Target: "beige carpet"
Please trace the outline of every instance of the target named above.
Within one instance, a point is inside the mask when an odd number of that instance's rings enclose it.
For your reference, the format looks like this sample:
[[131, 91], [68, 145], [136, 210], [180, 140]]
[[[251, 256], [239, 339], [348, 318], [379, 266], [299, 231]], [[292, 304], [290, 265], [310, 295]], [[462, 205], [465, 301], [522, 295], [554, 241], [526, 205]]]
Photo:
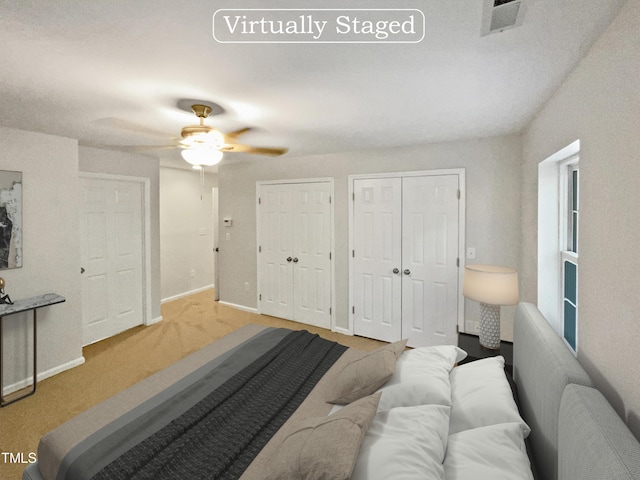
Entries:
[[163, 304], [162, 309], [163, 321], [149, 327], [137, 327], [111, 338], [84, 348], [85, 364], [40, 382], [35, 395], [0, 409], [0, 480], [19, 480], [26, 465], [10, 463], [10, 457], [1, 453], [23, 453], [26, 462], [31, 452], [36, 452], [39, 439], [42, 435], [79, 413], [236, 329], [250, 323], [297, 329], [303, 328], [348, 346], [370, 351], [380, 346], [381, 342], [364, 338], [347, 336], [285, 320], [242, 311], [213, 302], [213, 290], [203, 292]]

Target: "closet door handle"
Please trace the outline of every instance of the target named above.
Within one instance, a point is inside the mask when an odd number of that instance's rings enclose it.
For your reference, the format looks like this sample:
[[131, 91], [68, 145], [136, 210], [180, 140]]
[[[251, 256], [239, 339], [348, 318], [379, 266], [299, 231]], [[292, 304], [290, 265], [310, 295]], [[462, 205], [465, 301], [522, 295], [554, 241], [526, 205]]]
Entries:
[[410, 275], [411, 273], [412, 272], [408, 269], [405, 269], [403, 273], [406, 275]]
[[293, 262], [296, 263], [299, 261], [297, 257], [295, 257], [294, 259], [293, 257]]
[[394, 274], [397, 274], [401, 271], [397, 268], [394, 268], [393, 271]]
[[292, 257], [289, 256], [286, 260], [288, 261], [286, 262], [291, 262], [292, 261]]

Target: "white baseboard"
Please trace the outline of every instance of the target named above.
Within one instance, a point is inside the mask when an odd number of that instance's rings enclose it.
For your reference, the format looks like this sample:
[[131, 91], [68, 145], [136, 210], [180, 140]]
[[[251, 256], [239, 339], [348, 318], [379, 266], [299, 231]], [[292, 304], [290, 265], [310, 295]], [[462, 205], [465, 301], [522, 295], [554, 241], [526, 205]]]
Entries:
[[192, 290], [168, 297], [167, 298], [161, 299], [161, 303], [164, 303], [175, 300], [194, 294], [199, 293], [206, 290], [213, 289], [214, 285], [212, 284], [207, 286]]
[[163, 319], [162, 315], [152, 319], [144, 325], [148, 326], [161, 322]]
[[236, 309], [253, 313], [257, 313], [257, 308], [249, 307], [242, 305], [232, 303], [223, 301], [219, 301], [219, 303]]
[[350, 336], [352, 336], [355, 334], [351, 330], [346, 328], [334, 326], [332, 329], [332, 331], [338, 333]]
[[[82, 356], [69, 362], [57, 366], [51, 369], [38, 373], [37, 376], [38, 382], [57, 374], [85, 363], [85, 358]], [[3, 397], [9, 394], [32, 385], [32, 378], [30, 377], [3, 388]]]

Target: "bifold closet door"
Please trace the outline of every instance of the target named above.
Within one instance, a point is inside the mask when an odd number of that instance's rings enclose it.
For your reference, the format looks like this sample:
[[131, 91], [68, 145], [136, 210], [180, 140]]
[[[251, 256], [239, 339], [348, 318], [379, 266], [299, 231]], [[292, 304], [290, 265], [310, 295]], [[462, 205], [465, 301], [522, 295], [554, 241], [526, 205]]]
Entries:
[[354, 180], [353, 239], [352, 265], [354, 277], [352, 283], [354, 334], [391, 342], [407, 337], [412, 347], [443, 344], [456, 344], [457, 307], [458, 303], [458, 200], [459, 175], [427, 175], [416, 176], [358, 179]]
[[354, 180], [354, 249], [352, 253], [353, 258], [354, 282], [353, 302], [354, 334], [391, 342], [399, 340], [402, 334], [401, 327], [402, 306], [401, 283], [402, 253], [401, 249], [402, 229], [402, 178], [376, 178]]
[[331, 235], [330, 182], [308, 182], [307, 183], [262, 185], [260, 191], [260, 219], [261, 229], [259, 263], [260, 273], [260, 291], [261, 313], [271, 315], [325, 328], [330, 328], [331, 310]]

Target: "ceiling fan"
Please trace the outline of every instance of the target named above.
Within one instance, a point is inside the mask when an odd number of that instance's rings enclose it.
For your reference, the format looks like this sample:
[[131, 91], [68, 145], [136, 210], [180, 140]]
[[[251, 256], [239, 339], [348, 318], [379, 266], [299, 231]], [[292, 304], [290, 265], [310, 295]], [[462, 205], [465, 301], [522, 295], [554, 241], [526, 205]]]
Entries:
[[182, 148], [181, 154], [185, 160], [195, 166], [209, 166], [217, 164], [222, 158], [223, 153], [243, 153], [278, 156], [287, 152], [288, 148], [266, 147], [259, 147], [242, 144], [235, 142], [239, 136], [251, 130], [247, 127], [227, 133], [223, 133], [213, 127], [204, 124], [204, 120], [208, 117], [212, 110], [210, 106], [201, 104], [194, 104], [191, 108], [199, 120], [199, 124], [185, 126], [181, 131], [182, 140], [174, 147]]

